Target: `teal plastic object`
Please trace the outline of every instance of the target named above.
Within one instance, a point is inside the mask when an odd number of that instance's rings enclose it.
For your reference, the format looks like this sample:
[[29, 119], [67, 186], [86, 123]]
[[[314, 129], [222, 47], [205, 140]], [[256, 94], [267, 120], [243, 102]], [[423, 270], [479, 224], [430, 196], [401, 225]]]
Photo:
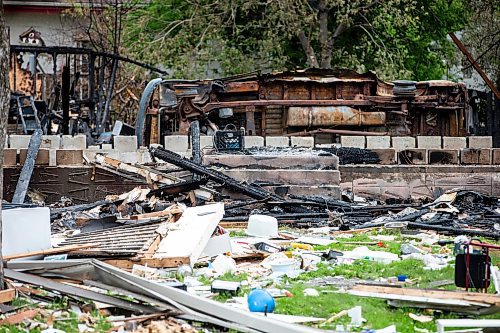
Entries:
[[247, 298], [249, 309], [251, 312], [255, 312], [272, 313], [275, 308], [275, 301], [271, 294], [264, 290], [260, 289], [253, 289], [249, 294]]

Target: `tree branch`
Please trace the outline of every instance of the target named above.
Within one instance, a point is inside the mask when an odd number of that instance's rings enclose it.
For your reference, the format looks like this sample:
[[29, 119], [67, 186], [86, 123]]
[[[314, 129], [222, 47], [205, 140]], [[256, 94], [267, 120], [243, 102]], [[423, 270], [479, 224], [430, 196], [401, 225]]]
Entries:
[[304, 51], [306, 54], [309, 66], [313, 68], [318, 68], [319, 66], [315, 53], [312, 47], [311, 47], [309, 39], [308, 39], [303, 30], [298, 31], [298, 37], [300, 41]]

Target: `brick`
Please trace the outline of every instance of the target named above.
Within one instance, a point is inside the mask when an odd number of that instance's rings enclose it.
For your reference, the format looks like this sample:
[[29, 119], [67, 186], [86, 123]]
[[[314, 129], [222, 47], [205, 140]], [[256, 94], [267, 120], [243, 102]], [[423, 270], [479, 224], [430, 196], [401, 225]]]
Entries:
[[417, 148], [428, 149], [438, 149], [442, 148], [442, 142], [441, 144], [442, 139], [441, 136], [417, 136]]
[[214, 137], [212, 136], [201, 135], [200, 138], [200, 145], [201, 149], [205, 148], [206, 147], [214, 147]]
[[373, 152], [376, 153], [380, 160], [379, 164], [386, 165], [396, 164], [397, 162], [397, 154], [395, 149], [387, 148], [389, 149], [369, 149]]
[[61, 144], [61, 137], [58, 135], [44, 135], [43, 134], [41, 143], [40, 148], [59, 149]]
[[490, 136], [469, 136], [468, 139], [468, 148], [479, 148], [477, 149], [484, 148], [492, 148], [492, 137]]
[[342, 147], [346, 147], [359, 148], [363, 149], [366, 148], [366, 137], [364, 136], [341, 136], [341, 143]]
[[325, 185], [340, 185], [340, 172], [336, 170], [288, 170], [284, 169], [270, 170], [233, 169], [231, 170], [224, 170], [222, 172], [241, 181], [245, 181], [248, 183], [263, 182], [267, 182], [278, 185], [308, 185], [315, 184], [316, 186]]
[[4, 157], [3, 166], [13, 166], [17, 165], [17, 149], [15, 148], [4, 148]]
[[467, 148], [467, 138], [465, 137], [443, 137], [443, 149], [458, 150], [466, 148]]
[[10, 148], [28, 148], [29, 143], [31, 136], [29, 135], [18, 135], [12, 134], [9, 136], [10, 142]]
[[[49, 165], [49, 149], [44, 148], [40, 148], [36, 157], [35, 162], [36, 165]], [[29, 149], [20, 149], [19, 155], [20, 165], [24, 165], [25, 162], [27, 157], [27, 150]]]
[[416, 141], [414, 137], [392, 137], [392, 147], [398, 151], [416, 148]]
[[291, 137], [291, 146], [294, 147], [302, 147], [313, 148], [314, 146], [314, 137]]
[[134, 136], [114, 136], [113, 141], [114, 139], [114, 149], [121, 152], [133, 152], [137, 150], [137, 138]]
[[245, 136], [244, 139], [244, 146], [245, 148], [260, 147], [264, 146], [264, 137], [260, 136]]
[[81, 150], [86, 149], [86, 136], [84, 135], [78, 135], [74, 136], [68, 135], [64, 135], [62, 136], [61, 145], [62, 149]]
[[60, 150], [56, 150], [56, 162], [58, 166], [63, 165], [82, 165], [84, 160], [83, 159], [83, 150], [67, 149], [58, 149]]
[[429, 156], [428, 157], [428, 164], [459, 164], [459, 150], [454, 150], [438, 149], [434, 150], [430, 149], [428, 152]]
[[367, 136], [366, 139], [366, 148], [369, 149], [387, 149], [391, 147], [391, 143], [390, 136]]
[[184, 135], [171, 135], [169, 136], [165, 136], [164, 139], [164, 145], [165, 149], [170, 150], [176, 152], [185, 152], [189, 149], [188, 136]]
[[492, 149], [492, 164], [495, 165], [500, 165], [500, 148], [494, 148], [496, 149]]
[[289, 145], [289, 137], [277, 136], [267, 136], [265, 139], [266, 146], [271, 147], [288, 147]]
[[483, 149], [467, 148], [461, 150], [461, 164], [471, 165], [472, 164], [487, 165], [491, 164], [491, 149]]
[[423, 165], [428, 164], [428, 156], [427, 149], [421, 149], [415, 148], [417, 149], [409, 149], [398, 152], [398, 162], [399, 164], [410, 165]]

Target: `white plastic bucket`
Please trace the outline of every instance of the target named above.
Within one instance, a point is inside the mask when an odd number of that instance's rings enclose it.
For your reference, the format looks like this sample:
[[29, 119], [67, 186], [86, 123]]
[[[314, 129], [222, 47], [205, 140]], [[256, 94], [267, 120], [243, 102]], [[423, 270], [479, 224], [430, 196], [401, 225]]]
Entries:
[[278, 223], [277, 218], [265, 215], [261, 215], [255, 214], [257, 215], [250, 215], [246, 231], [247, 235], [251, 236], [260, 237], [278, 237]]

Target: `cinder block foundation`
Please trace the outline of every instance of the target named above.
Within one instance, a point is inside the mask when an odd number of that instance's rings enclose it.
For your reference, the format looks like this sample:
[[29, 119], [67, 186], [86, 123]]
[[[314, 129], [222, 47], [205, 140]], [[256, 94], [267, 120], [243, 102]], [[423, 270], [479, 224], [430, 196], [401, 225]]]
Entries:
[[60, 150], [56, 150], [56, 162], [58, 166], [67, 165], [82, 165], [84, 160], [83, 157], [83, 150], [65, 149], [58, 149]]
[[500, 165], [500, 148], [494, 148], [496, 149], [492, 149], [492, 164], [495, 165]]
[[245, 136], [244, 139], [244, 147], [246, 148], [259, 147], [263, 147], [264, 145], [264, 137], [260, 136]]
[[184, 135], [173, 135], [169, 136], [165, 136], [164, 139], [164, 148], [175, 152], [186, 152], [189, 148], [188, 140], [188, 136]]
[[366, 148], [366, 137], [364, 136], [341, 136], [341, 146], [344, 147], [360, 148], [362, 149]]
[[43, 134], [41, 143], [40, 148], [57, 149], [59, 149], [61, 145], [61, 137], [58, 135], [44, 135]]
[[334, 170], [338, 168], [339, 160], [337, 156], [299, 155], [241, 155], [226, 154], [222, 155], [205, 155], [202, 162], [206, 165], [222, 165], [229, 168], [262, 169], [296, 169], [319, 170], [329, 169]]
[[387, 149], [391, 147], [391, 140], [390, 136], [366, 136], [366, 148], [369, 149]]
[[287, 170], [283, 169], [271, 170], [232, 169], [234, 170], [222, 170], [223, 173], [240, 181], [244, 181], [248, 183], [267, 183], [270, 185], [299, 185], [310, 186], [312, 183], [318, 186], [323, 185], [340, 185], [340, 172], [336, 170]]
[[390, 149], [369, 149], [373, 152], [376, 153], [380, 160], [380, 164], [387, 165], [396, 164], [397, 162], [397, 153], [395, 149], [394, 149], [388, 148]]
[[12, 134], [9, 136], [10, 144], [10, 148], [19, 148], [17, 149], [24, 148], [28, 148], [29, 143], [31, 136], [29, 135], [18, 135]]
[[428, 163], [433, 165], [436, 164], [459, 164], [459, 150], [458, 150], [457, 150], [435, 149], [437, 150], [429, 150], [428, 153]]
[[400, 151], [408, 149], [412, 149], [416, 148], [416, 141], [414, 137], [392, 137], [392, 148], [396, 149], [396, 151]]
[[86, 149], [86, 136], [84, 135], [78, 135], [74, 136], [68, 135], [63, 135], [62, 138], [61, 142], [61, 146], [63, 149], [80, 150]]
[[273, 147], [288, 147], [289, 145], [289, 137], [277, 136], [268, 136], [265, 138], [266, 146]]
[[[35, 160], [35, 165], [49, 165], [49, 149], [41, 148], [38, 151], [38, 152], [37, 156]], [[19, 154], [19, 160], [21, 165], [24, 165], [25, 162], [27, 157], [27, 153], [28, 149], [20, 149]]]
[[15, 148], [4, 148], [4, 157], [3, 166], [13, 166], [17, 165], [17, 149]]
[[408, 165], [423, 165], [428, 164], [428, 156], [427, 149], [409, 149], [398, 152], [398, 162], [399, 164]]
[[200, 145], [201, 149], [208, 147], [214, 147], [214, 138], [213, 136], [209, 136], [201, 135], [200, 138]]
[[492, 148], [492, 137], [490, 136], [469, 136], [468, 139], [468, 147], [471, 148], [481, 149], [484, 148]]
[[114, 149], [121, 152], [132, 152], [136, 150], [137, 148], [137, 138], [134, 136], [114, 136], [113, 141], [114, 139]]
[[313, 148], [314, 146], [314, 137], [291, 137], [291, 146], [294, 147], [302, 147]]
[[426, 149], [441, 149], [442, 147], [442, 137], [440, 136], [417, 136], [417, 148]]
[[454, 150], [458, 150], [462, 149], [467, 148], [467, 138], [465, 137], [443, 137], [443, 149]]
[[461, 154], [461, 163], [467, 165], [477, 164], [480, 165], [487, 165], [491, 164], [492, 160], [492, 153], [491, 149], [482, 149], [468, 148], [462, 150], [460, 156]]

